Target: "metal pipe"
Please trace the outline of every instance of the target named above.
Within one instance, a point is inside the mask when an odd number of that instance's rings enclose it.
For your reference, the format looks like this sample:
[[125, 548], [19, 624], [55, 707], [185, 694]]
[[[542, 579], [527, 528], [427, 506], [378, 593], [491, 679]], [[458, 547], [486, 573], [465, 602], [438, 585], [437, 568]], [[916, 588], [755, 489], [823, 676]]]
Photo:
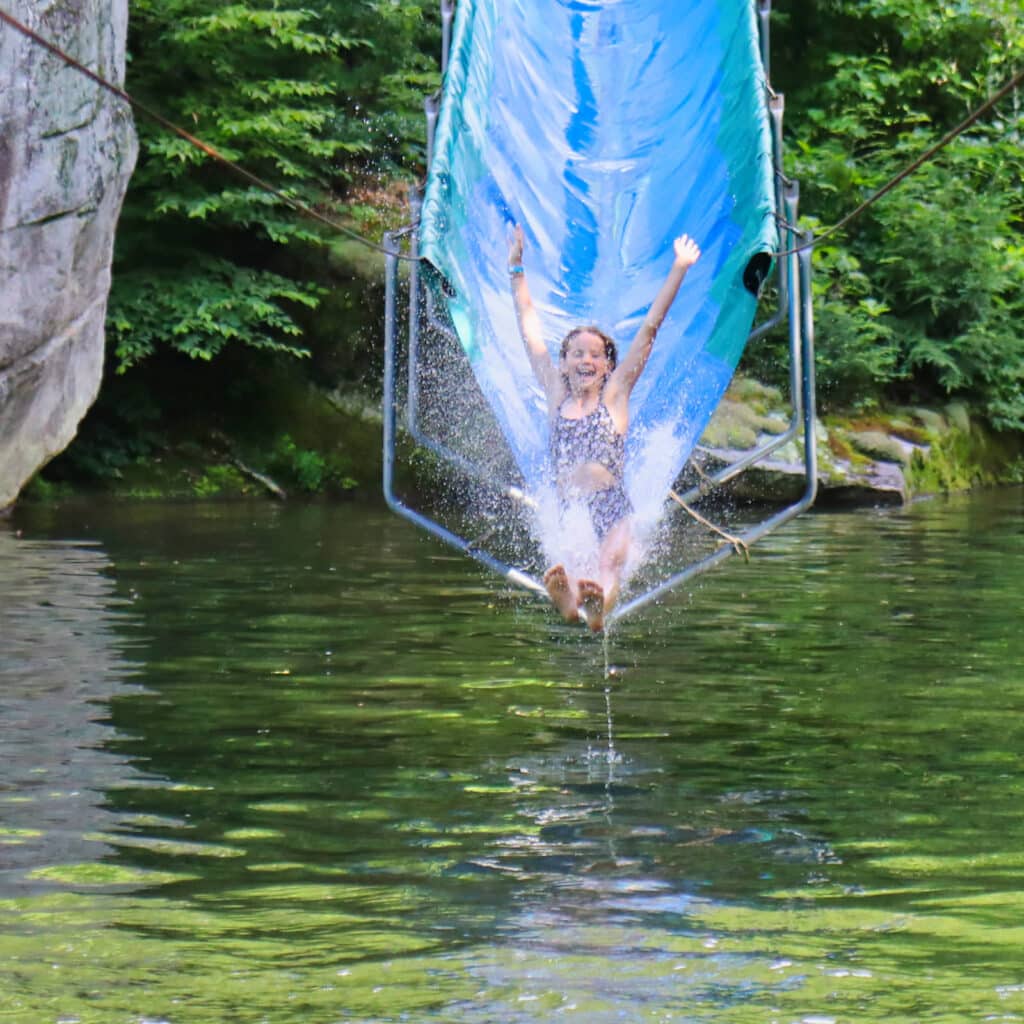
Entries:
[[759, 36], [762, 63], [764, 68], [766, 79], [770, 80], [770, 26], [771, 0], [758, 0]]
[[426, 120], [426, 166], [429, 171], [433, 161], [434, 144], [440, 107], [440, 94], [432, 94], [424, 99], [424, 109]]
[[[805, 500], [809, 506], [816, 499], [817, 491], [816, 373], [812, 282], [811, 284], [813, 244], [799, 252], [801, 303], [802, 373], [802, 386], [804, 410], [805, 468], [808, 484]], [[809, 231], [804, 235], [801, 244], [813, 243], [813, 236]]]
[[396, 311], [398, 251], [394, 234], [389, 232], [384, 235], [383, 243], [387, 253], [385, 259], [385, 314], [384, 318], [385, 348], [383, 394], [383, 491], [386, 503], [391, 510], [516, 585], [545, 597], [548, 593], [541, 583], [524, 571], [514, 568], [474, 546], [424, 515], [409, 507], [397, 497], [394, 491], [394, 479], [396, 424], [395, 388], [396, 376]]
[[[776, 210], [781, 212], [787, 225], [795, 224], [795, 218], [790, 216], [789, 201], [787, 194], [787, 179], [784, 173], [784, 142], [783, 127], [785, 108], [785, 99], [782, 93], [770, 93], [768, 101], [769, 118], [771, 122], [774, 186]], [[784, 294], [788, 286], [788, 273], [786, 261], [779, 261], [780, 275], [780, 291]], [[786, 300], [779, 299], [784, 304]]]
[[[801, 419], [803, 410], [802, 379], [802, 361], [800, 287], [800, 266], [798, 255], [791, 252], [788, 257], [791, 288], [789, 289], [790, 347], [790, 392], [793, 409], [793, 423]], [[785, 190], [786, 196], [787, 223], [792, 225], [796, 223], [799, 199], [799, 183], [795, 180], [786, 182]], [[787, 234], [787, 249], [793, 250], [792, 242], [794, 235], [792, 228]]]
[[442, 29], [442, 44], [441, 67], [442, 76], [446, 73], [449, 61], [452, 30], [452, 23], [455, 10], [455, 0], [441, 0], [440, 6]]
[[[776, 198], [776, 210], [785, 211], [785, 204], [784, 183], [786, 179], [784, 172], [784, 142], [783, 127], [785, 108], [785, 99], [784, 94], [771, 92], [768, 99], [768, 107], [772, 130], [772, 140], [774, 179]], [[793, 223], [788, 217], [789, 223]]]
[[[801, 301], [799, 313], [801, 322], [798, 331], [800, 338], [802, 372], [800, 378], [801, 401], [804, 442], [805, 491], [798, 501], [741, 534], [739, 538], [745, 545], [750, 546], [808, 509], [816, 499], [818, 483], [817, 470], [815, 371], [812, 292], [811, 285], [811, 247], [800, 253], [797, 271]], [[706, 572], [735, 554], [735, 549], [730, 545], [723, 545], [700, 561], [675, 574], [645, 593], [613, 609], [606, 619], [609, 625], [646, 606], [686, 582]], [[811, 235], [802, 235], [802, 242], [811, 240]]]
[[410, 253], [412, 260], [409, 265], [408, 338], [406, 420], [409, 431], [415, 435], [419, 414], [419, 382], [418, 377], [419, 353], [419, 259], [418, 238], [422, 198], [418, 189], [410, 189], [409, 198], [413, 229], [410, 240]]
[[386, 501], [390, 507], [393, 501], [393, 480], [395, 437], [395, 355], [397, 268], [397, 244], [392, 232], [385, 232], [382, 242], [386, 251], [385, 260], [384, 359], [383, 390], [383, 490]]
[[752, 465], [760, 461], [773, 452], [793, 440], [798, 435], [799, 427], [791, 424], [782, 434], [777, 435], [760, 447], [751, 451], [713, 474], [709, 474], [706, 482], [694, 486], [680, 496], [684, 502], [690, 503], [705, 496], [710, 489], [723, 485], [738, 476]]

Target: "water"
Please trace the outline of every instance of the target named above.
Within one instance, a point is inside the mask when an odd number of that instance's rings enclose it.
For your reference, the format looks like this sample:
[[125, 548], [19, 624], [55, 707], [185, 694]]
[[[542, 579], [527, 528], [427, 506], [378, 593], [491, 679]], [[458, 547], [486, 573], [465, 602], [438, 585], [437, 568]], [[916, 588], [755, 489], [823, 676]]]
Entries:
[[903, 512], [807, 516], [675, 600], [621, 624], [605, 647], [378, 510], [351, 506], [180, 505], [24, 511], [0, 533], [0, 967], [2, 1024], [409, 1021], [484, 1022], [944, 1022], [1024, 1020], [1024, 783], [1024, 640], [1019, 611], [1024, 574], [1024, 491], [1012, 490], [917, 505]]

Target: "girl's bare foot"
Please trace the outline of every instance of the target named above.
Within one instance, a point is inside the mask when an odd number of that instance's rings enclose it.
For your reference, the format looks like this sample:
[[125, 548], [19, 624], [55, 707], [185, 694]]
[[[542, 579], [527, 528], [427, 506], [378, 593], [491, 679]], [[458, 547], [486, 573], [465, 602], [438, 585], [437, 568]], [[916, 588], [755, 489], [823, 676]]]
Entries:
[[605, 598], [603, 589], [597, 582], [590, 580], [579, 580], [579, 606], [584, 612], [588, 626], [594, 632], [601, 632], [604, 626]]
[[579, 613], [576, 598], [572, 590], [564, 565], [558, 564], [549, 569], [543, 576], [543, 581], [553, 604], [567, 622], [576, 622], [579, 618]]

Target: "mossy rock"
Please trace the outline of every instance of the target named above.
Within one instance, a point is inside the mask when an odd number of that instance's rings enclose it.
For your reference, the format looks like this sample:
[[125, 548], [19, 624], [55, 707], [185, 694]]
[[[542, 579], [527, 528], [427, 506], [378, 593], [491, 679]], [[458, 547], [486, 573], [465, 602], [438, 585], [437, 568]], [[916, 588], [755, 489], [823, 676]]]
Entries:
[[866, 455], [854, 448], [848, 439], [844, 431], [833, 429], [829, 431], [825, 446], [835, 459], [848, 463], [852, 466], [857, 467], [866, 464], [869, 460]]
[[925, 431], [934, 438], [940, 436], [949, 430], [949, 423], [939, 411], [918, 407], [910, 410], [910, 415], [919, 422]]
[[710, 447], [746, 450], [756, 446], [761, 433], [777, 435], [784, 432], [789, 424], [785, 420], [760, 413], [754, 408], [731, 397], [722, 399], [702, 437], [702, 443]]
[[881, 431], [850, 431], [846, 436], [850, 443], [856, 450], [873, 459], [903, 465], [909, 465], [915, 449], [912, 445]]
[[957, 430], [965, 434], [969, 432], [971, 428], [970, 414], [966, 406], [962, 403], [956, 402], [952, 402], [947, 405], [945, 409], [945, 413], [951, 425]]
[[764, 384], [753, 378], [736, 376], [730, 384], [727, 394], [728, 398], [734, 401], [743, 403], [756, 413], [764, 415], [771, 411], [781, 411], [785, 404], [781, 392], [776, 388]]
[[[990, 432], [976, 425], [965, 430], [952, 426], [942, 436], [937, 438], [927, 451], [915, 454], [908, 471], [910, 486], [915, 493], [940, 493], [964, 490], [978, 486], [987, 486], [1006, 482], [1012, 478], [1012, 469], [1019, 461], [1024, 441], [1019, 435], [1006, 435]], [[954, 414], [962, 424], [967, 413], [961, 406], [964, 415]]]
[[723, 399], [708, 424], [701, 438], [702, 443], [712, 448], [743, 450], [753, 448], [757, 441], [757, 431], [747, 420], [744, 407], [738, 403], [727, 399]]

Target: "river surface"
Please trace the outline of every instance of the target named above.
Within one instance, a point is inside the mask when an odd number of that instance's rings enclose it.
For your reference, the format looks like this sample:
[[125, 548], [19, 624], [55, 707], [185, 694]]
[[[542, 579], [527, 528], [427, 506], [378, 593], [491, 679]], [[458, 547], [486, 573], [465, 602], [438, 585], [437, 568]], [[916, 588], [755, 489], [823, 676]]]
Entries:
[[755, 549], [749, 566], [734, 558], [670, 601], [618, 623], [607, 645], [556, 622], [549, 612], [375, 507], [188, 504], [22, 510], [0, 529], [0, 1018], [2, 1024], [333, 1024], [340, 1021], [505, 1024], [566, 1021], [848, 1024], [1024, 1020], [1024, 490], [1002, 490], [894, 511], [806, 515]]

